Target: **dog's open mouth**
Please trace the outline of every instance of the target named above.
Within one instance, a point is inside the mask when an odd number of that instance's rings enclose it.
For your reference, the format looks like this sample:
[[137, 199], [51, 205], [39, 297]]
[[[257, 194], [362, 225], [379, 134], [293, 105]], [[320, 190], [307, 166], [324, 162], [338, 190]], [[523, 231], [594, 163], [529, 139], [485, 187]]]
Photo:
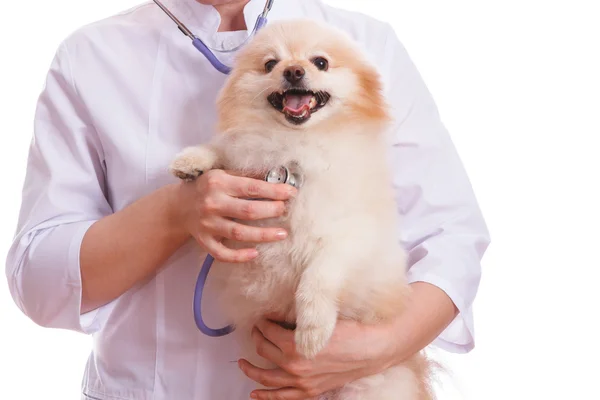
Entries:
[[331, 97], [327, 92], [321, 91], [315, 92], [307, 90], [294, 88], [284, 91], [271, 93], [267, 98], [270, 104], [277, 110], [283, 113], [289, 122], [295, 124], [301, 124], [307, 121], [313, 113], [325, 106]]

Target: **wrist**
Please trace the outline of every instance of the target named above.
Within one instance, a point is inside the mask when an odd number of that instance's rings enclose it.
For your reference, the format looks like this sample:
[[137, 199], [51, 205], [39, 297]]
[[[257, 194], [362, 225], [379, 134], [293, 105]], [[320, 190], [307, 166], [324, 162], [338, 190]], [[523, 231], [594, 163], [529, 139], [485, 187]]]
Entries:
[[185, 222], [187, 213], [186, 210], [187, 201], [185, 201], [183, 184], [178, 182], [178, 183], [169, 184], [161, 189], [164, 200], [166, 215], [165, 215], [168, 228], [168, 231], [179, 237], [183, 237], [187, 238], [191, 236]]

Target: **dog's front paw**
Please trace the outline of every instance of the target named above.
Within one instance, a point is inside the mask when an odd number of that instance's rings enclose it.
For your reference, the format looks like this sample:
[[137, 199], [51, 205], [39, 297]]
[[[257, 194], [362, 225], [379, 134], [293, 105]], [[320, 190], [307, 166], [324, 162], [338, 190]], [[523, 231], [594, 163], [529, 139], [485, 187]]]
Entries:
[[308, 359], [313, 359], [327, 344], [333, 333], [335, 326], [335, 321], [333, 324], [329, 323], [325, 326], [302, 327], [298, 326], [295, 332], [296, 351], [300, 354]]
[[334, 331], [337, 321], [337, 309], [334, 303], [324, 300], [316, 302], [314, 298], [312, 301], [305, 302], [300, 310], [298, 310], [297, 323], [295, 334], [296, 351], [300, 354], [309, 359], [313, 358], [326, 346]]
[[204, 146], [199, 146], [197, 147], [190, 147], [185, 149], [179, 154], [176, 157], [170, 165], [170, 172], [175, 176], [183, 180], [190, 181], [194, 180], [203, 173], [213, 168], [217, 161], [217, 154], [211, 149]]
[[321, 254], [314, 260], [312, 265], [308, 266], [303, 273], [295, 294], [296, 327], [295, 338], [296, 352], [311, 360], [326, 346], [334, 331], [338, 317], [337, 296], [339, 283], [339, 274], [331, 273], [337, 264], [331, 260], [340, 260], [340, 256], [332, 259], [327, 253]]

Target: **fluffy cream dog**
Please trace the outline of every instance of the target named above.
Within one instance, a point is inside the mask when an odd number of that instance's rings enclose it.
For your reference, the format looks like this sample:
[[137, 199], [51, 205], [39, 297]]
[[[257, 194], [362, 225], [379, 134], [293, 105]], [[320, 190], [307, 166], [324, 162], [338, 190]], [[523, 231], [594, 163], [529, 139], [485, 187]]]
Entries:
[[[264, 315], [274, 313], [285, 315], [294, 324], [297, 351], [310, 359], [326, 346], [339, 318], [352, 319], [368, 324], [375, 324], [401, 313], [409, 291], [405, 276], [406, 256], [398, 241], [398, 219], [386, 155], [385, 134], [390, 120], [378, 73], [344, 34], [311, 21], [289, 21], [271, 24], [260, 32], [238, 56], [235, 67], [218, 99], [219, 117], [218, 135], [207, 145], [185, 149], [171, 164], [171, 172], [182, 179], [193, 179], [202, 171], [220, 167], [251, 176], [264, 176], [268, 170], [282, 165], [301, 172], [303, 183], [283, 218], [251, 223], [262, 226], [284, 226], [290, 235], [283, 241], [258, 245], [259, 257], [244, 265], [215, 262], [211, 274], [222, 286], [223, 304], [248, 352], [247, 357], [258, 366], [269, 367], [256, 353], [249, 339], [251, 327]], [[425, 356], [419, 355], [378, 375], [362, 379], [319, 399], [420, 400], [433, 398], [428, 386], [428, 367]], [[248, 244], [233, 242], [224, 243], [231, 248], [245, 248]]]

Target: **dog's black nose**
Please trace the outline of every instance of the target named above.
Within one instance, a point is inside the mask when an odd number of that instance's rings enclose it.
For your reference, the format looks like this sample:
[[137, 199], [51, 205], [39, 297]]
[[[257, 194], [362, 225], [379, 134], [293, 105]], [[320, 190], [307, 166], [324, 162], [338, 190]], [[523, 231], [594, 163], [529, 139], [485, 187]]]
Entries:
[[285, 69], [283, 74], [286, 80], [291, 83], [293, 84], [297, 83], [304, 77], [305, 73], [305, 71], [303, 67], [295, 65], [296, 66], [290, 66], [286, 68]]

